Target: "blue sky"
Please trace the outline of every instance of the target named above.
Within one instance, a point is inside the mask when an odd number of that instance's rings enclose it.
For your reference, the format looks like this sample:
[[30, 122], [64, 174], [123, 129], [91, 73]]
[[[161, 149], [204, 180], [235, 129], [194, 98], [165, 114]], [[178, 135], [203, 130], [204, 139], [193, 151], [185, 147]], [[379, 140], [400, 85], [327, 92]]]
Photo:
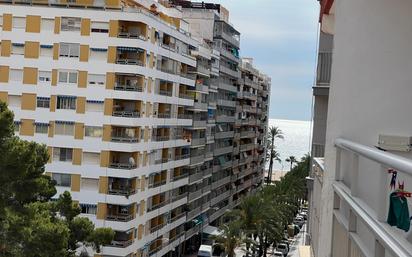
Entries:
[[226, 7], [230, 13], [230, 20], [241, 33], [241, 55], [245, 57], [253, 57], [255, 66], [272, 78], [272, 86], [270, 110], [270, 118], [301, 120], [311, 120], [311, 89], [314, 77], [316, 54], [317, 22], [319, 9], [317, 0], [212, 0], [212, 2], [219, 3]]

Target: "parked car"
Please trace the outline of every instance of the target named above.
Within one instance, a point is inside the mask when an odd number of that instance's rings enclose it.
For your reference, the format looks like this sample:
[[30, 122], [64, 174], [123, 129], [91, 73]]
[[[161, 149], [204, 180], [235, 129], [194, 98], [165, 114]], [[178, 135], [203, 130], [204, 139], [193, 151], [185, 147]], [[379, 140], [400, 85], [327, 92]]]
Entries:
[[293, 220], [293, 224], [295, 224], [299, 226], [299, 228], [301, 228], [305, 222], [303, 218], [301, 217], [297, 217]]
[[285, 240], [281, 240], [280, 243], [285, 244], [287, 245], [288, 249], [289, 252], [290, 250], [290, 244], [288, 240], [284, 239]]
[[304, 220], [307, 220], [307, 212], [302, 212], [298, 215], [302, 217], [303, 217]]
[[276, 257], [284, 257], [283, 253], [278, 251], [277, 251], [273, 253], [273, 256]]
[[279, 243], [276, 248], [276, 251], [280, 252], [285, 256], [287, 256], [289, 249], [288, 251], [288, 246], [286, 244], [280, 243]]
[[198, 252], [197, 256], [200, 257], [212, 257], [212, 246], [208, 245], [201, 245], [198, 251]]

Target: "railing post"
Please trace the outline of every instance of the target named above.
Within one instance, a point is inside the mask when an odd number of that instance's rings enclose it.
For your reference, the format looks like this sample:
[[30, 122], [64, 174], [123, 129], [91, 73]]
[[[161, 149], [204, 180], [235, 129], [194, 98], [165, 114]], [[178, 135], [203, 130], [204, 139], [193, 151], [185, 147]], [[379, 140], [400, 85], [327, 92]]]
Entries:
[[335, 170], [335, 179], [336, 181], [340, 181], [342, 180], [341, 169], [341, 155], [342, 151], [341, 148], [337, 147], [336, 150], [336, 160], [335, 165], [336, 163]]
[[378, 240], [375, 240], [375, 250], [374, 257], [385, 257], [385, 249], [382, 245]]
[[378, 199], [381, 199], [378, 203], [377, 217], [379, 221], [384, 222], [386, 222], [387, 214], [388, 210], [387, 207], [389, 190], [388, 179], [387, 171], [387, 167], [386, 167], [382, 165], [381, 164], [378, 176], [378, 181], [379, 179], [378, 185], [380, 186], [380, 190], [378, 190], [378, 195], [379, 193]]
[[350, 166], [351, 170], [350, 182], [351, 194], [351, 195], [355, 197], [358, 196], [358, 186], [359, 164], [359, 158], [358, 154], [354, 153], [352, 155], [352, 165]]

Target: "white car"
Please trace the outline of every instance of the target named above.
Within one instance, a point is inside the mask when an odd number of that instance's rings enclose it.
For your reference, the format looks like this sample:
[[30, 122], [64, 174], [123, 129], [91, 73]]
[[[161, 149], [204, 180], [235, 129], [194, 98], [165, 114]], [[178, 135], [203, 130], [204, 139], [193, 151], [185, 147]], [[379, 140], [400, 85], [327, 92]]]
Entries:
[[288, 246], [285, 244], [279, 243], [276, 248], [276, 251], [280, 252], [285, 256], [287, 256], [288, 252]]
[[278, 251], [277, 251], [273, 253], [273, 256], [276, 257], [284, 257], [283, 253]]
[[208, 245], [201, 245], [198, 251], [198, 252], [197, 256], [200, 257], [212, 257], [212, 246]]
[[293, 220], [293, 224], [295, 224], [299, 226], [300, 227], [302, 227], [305, 222], [303, 218], [301, 217], [297, 217]]

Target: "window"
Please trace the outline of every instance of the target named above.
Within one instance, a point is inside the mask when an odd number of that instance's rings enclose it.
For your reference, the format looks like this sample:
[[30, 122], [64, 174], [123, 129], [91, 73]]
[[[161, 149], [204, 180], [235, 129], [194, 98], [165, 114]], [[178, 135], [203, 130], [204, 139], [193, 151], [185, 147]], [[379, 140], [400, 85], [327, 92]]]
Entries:
[[24, 29], [26, 26], [26, 18], [24, 17], [14, 17], [12, 18], [13, 28], [15, 28]]
[[91, 25], [91, 32], [100, 33], [108, 33], [109, 29], [109, 24], [106, 22], [92, 22]]
[[50, 98], [44, 97], [37, 97], [37, 107], [40, 108], [50, 108]]
[[81, 212], [81, 213], [86, 214], [96, 214], [97, 212], [97, 205], [87, 204], [80, 204]]
[[77, 58], [79, 57], [80, 49], [80, 44], [70, 43], [60, 43], [60, 52], [59, 56], [62, 57], [73, 57]]
[[55, 182], [56, 180], [56, 185], [59, 186], [66, 187], [70, 187], [71, 185], [71, 176], [72, 175], [68, 174], [52, 173], [52, 178]]
[[11, 54], [16, 55], [24, 55], [24, 44], [17, 43], [13, 43], [12, 45]]
[[73, 149], [69, 148], [53, 148], [53, 159], [54, 161], [71, 162], [72, 160], [72, 153]]
[[87, 101], [86, 104], [86, 111], [89, 112], [103, 112], [104, 110], [104, 102], [102, 101]]
[[50, 82], [51, 80], [51, 72], [47, 71], [39, 71], [39, 76], [38, 78], [39, 82]]
[[85, 129], [85, 136], [90, 137], [102, 137], [102, 135], [103, 131], [101, 127], [93, 126], [86, 126]]
[[55, 128], [55, 134], [58, 135], [68, 135], [73, 136], [74, 134], [74, 123], [68, 122], [66, 122], [56, 121]]
[[57, 96], [57, 109], [68, 109], [75, 110], [76, 108], [76, 97], [64, 96]]
[[53, 31], [54, 29], [54, 19], [50, 19], [42, 18], [41, 21], [41, 31]]
[[48, 133], [48, 130], [49, 124], [45, 123], [35, 123], [35, 133], [46, 134]]
[[100, 153], [84, 152], [83, 153], [83, 159], [82, 157], [83, 164], [87, 164], [98, 165], [100, 164]]
[[81, 178], [81, 189], [89, 190], [98, 191], [99, 185], [98, 187], [99, 181], [99, 179], [87, 178]]
[[15, 95], [9, 95], [8, 98], [8, 105], [12, 107], [20, 107], [21, 105], [21, 96]]
[[105, 75], [95, 74], [88, 74], [88, 84], [91, 85], [104, 85], [105, 83], [106, 76]]
[[64, 31], [80, 31], [81, 23], [81, 18], [69, 17], [62, 17], [61, 22], [61, 30]]
[[20, 121], [14, 121], [14, 131], [18, 133], [20, 129]]
[[40, 56], [53, 57], [53, 46], [51, 45], [40, 45]]
[[20, 81], [21, 83], [23, 76], [23, 70], [14, 69], [10, 69], [10, 81]]
[[59, 83], [67, 83], [76, 84], [77, 82], [77, 71], [59, 71]]

